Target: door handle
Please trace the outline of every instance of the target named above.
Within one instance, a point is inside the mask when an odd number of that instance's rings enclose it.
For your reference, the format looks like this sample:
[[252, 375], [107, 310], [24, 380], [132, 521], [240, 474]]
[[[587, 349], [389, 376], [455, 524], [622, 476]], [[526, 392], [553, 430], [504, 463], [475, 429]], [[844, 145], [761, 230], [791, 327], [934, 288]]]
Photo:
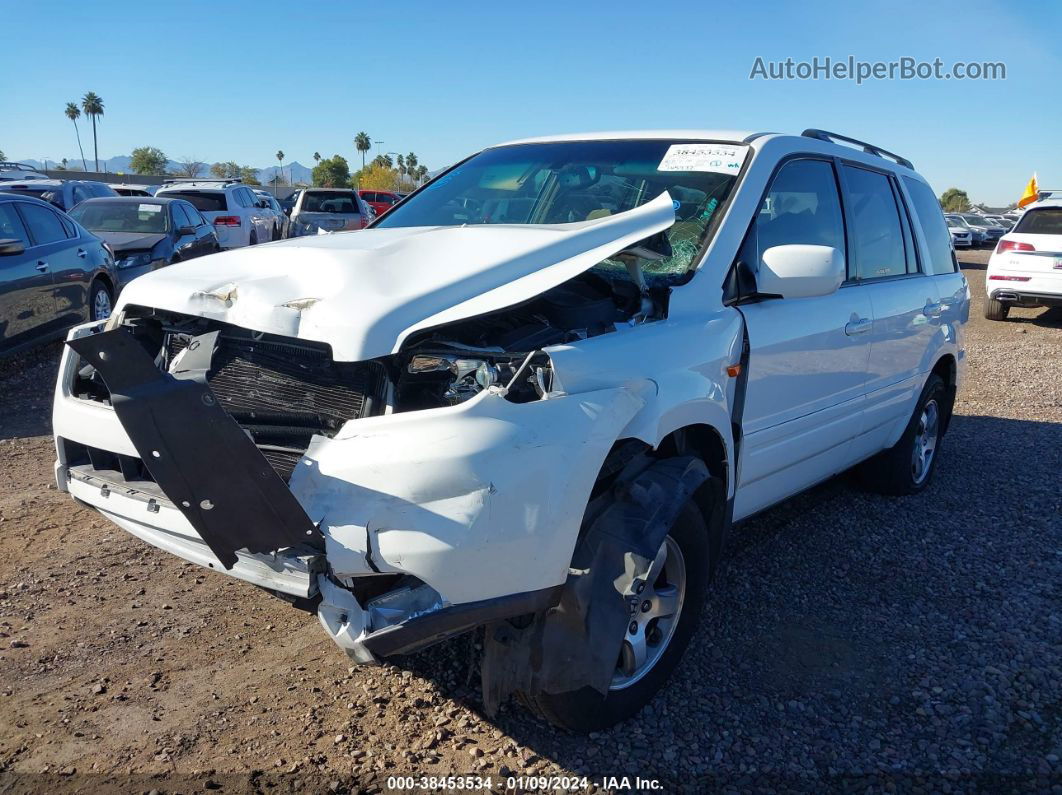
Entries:
[[872, 326], [872, 320], [869, 318], [861, 318], [848, 322], [845, 326], [845, 335], [852, 336], [869, 332]]
[[80, 248], [77, 251], [77, 256], [81, 258], [85, 258], [87, 255], [84, 249]]
[[49, 267], [48, 263], [42, 260], [37, 262], [36, 267], [37, 271], [44, 272], [48, 271]]

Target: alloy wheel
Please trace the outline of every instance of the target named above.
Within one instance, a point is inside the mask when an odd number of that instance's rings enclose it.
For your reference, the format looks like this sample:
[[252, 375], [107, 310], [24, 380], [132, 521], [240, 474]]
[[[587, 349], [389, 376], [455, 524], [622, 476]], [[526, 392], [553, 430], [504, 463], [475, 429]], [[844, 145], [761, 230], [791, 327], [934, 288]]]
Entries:
[[661, 545], [648, 573], [627, 627], [616, 668], [609, 689], [613, 691], [630, 687], [643, 678], [659, 661], [677, 629], [685, 595], [686, 585], [686, 569], [684, 557], [678, 543], [669, 535]]

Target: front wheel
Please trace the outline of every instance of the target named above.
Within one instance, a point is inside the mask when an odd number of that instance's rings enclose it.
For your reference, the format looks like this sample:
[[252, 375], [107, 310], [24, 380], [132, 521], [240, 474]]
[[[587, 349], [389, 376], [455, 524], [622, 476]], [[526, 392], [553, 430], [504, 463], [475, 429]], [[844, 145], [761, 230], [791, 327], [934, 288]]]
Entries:
[[699, 622], [709, 578], [709, 533], [700, 510], [692, 501], [682, 509], [661, 545], [647, 576], [638, 606], [628, 622], [607, 696], [590, 687], [559, 694], [540, 692], [522, 696], [529, 707], [557, 726], [581, 733], [602, 730], [633, 716], [648, 703], [663, 686], [681, 658]]
[[111, 293], [106, 284], [101, 280], [97, 279], [91, 285], [89, 298], [91, 321], [97, 321], [106, 320], [110, 315], [113, 307], [113, 303]]

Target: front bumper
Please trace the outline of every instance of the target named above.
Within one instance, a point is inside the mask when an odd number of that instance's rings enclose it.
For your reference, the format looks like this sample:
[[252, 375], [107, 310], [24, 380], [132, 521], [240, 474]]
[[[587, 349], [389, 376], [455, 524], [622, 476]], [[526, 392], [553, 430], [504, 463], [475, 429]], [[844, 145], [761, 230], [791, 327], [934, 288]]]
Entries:
[[[645, 401], [636, 388], [616, 388], [522, 404], [510, 403], [498, 390], [489, 390], [458, 406], [367, 418], [349, 422], [333, 437], [315, 436], [291, 477], [289, 487], [307, 522], [323, 535], [324, 553], [290, 548], [252, 552], [234, 547], [227, 562], [210, 546], [217, 541], [152, 481], [135, 482], [66, 460], [68, 442], [137, 460], [149, 460], [111, 406], [73, 397], [71, 390], [78, 359], [68, 347], [63, 354], [52, 417], [59, 455], [56, 470], [58, 485], [132, 534], [191, 562], [228, 573], [241, 579], [295, 597], [321, 597], [318, 614], [329, 635], [357, 661], [405, 650], [495, 617], [530, 612], [549, 601], [550, 590], [564, 582], [590, 491], [609, 448]], [[382, 574], [414, 579], [438, 599], [402, 612], [402, 602], [386, 622], [374, 618], [372, 601], [358, 602], [350, 588]], [[269, 529], [260, 522], [247, 524], [238, 515], [233, 521], [252, 550]], [[70, 332], [75, 340], [99, 331], [99, 324], [86, 324]]]

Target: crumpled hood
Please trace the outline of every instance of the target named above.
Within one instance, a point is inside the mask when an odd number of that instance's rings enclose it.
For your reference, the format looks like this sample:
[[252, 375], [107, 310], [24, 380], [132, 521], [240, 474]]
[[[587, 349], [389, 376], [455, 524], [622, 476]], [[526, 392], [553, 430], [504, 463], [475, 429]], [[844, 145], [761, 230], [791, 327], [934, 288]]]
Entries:
[[123, 291], [116, 310], [138, 305], [204, 317], [263, 332], [328, 343], [337, 361], [357, 361], [394, 353], [411, 332], [510, 306], [533, 297], [581, 273], [622, 249], [674, 224], [673, 202], [667, 192], [634, 210], [590, 221], [552, 225], [489, 225], [374, 229], [284, 241], [201, 257], [150, 273], [132, 281]]
[[97, 231], [92, 234], [108, 243], [116, 254], [121, 252], [149, 250], [167, 236], [162, 233], [149, 234], [137, 232], [121, 232]]

